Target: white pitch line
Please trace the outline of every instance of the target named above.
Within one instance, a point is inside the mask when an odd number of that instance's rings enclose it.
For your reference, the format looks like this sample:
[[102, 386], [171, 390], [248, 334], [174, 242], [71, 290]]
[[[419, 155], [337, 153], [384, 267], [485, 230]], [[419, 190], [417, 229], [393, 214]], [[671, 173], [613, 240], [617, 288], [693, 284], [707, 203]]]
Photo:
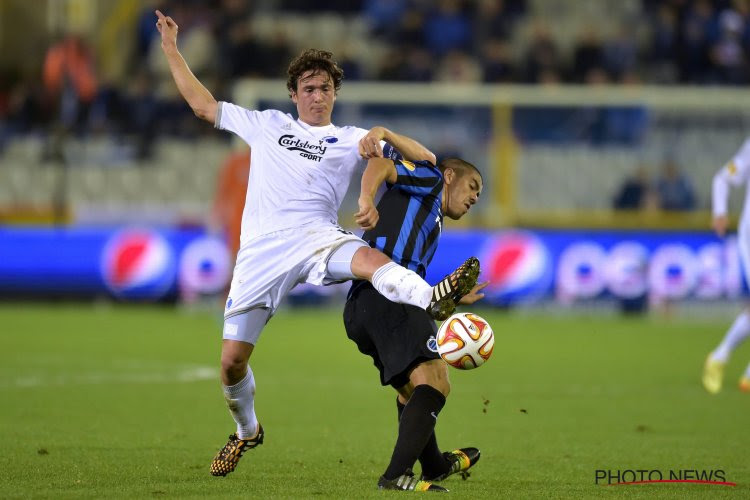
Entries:
[[46, 375], [26, 376], [8, 380], [0, 380], [0, 388], [25, 388], [78, 385], [123, 384], [175, 383], [186, 383], [209, 380], [219, 380], [219, 374], [218, 369], [206, 366], [193, 366], [179, 368], [173, 371], [153, 372], [101, 372], [59, 375]]

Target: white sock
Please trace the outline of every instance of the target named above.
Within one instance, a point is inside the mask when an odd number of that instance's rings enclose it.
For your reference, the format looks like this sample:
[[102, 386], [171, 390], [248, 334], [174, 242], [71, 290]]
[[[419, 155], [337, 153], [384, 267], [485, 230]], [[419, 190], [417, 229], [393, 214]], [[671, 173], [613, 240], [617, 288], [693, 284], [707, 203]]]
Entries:
[[384, 296], [393, 302], [409, 304], [425, 309], [429, 306], [432, 296], [432, 287], [416, 273], [391, 261], [377, 269], [373, 274], [371, 281], [375, 289]]
[[255, 382], [252, 370], [248, 367], [248, 371], [246, 377], [236, 384], [231, 386], [222, 386], [225, 398], [230, 412], [237, 425], [237, 433], [239, 438], [244, 439], [253, 437], [256, 433], [258, 427], [258, 423], [254, 408]]
[[744, 377], [746, 378], [750, 378], [750, 364], [749, 364], [746, 369], [744, 373]]
[[712, 352], [711, 357], [714, 361], [718, 361], [723, 363], [727, 362], [731, 354], [750, 334], [750, 315], [746, 310], [739, 314], [727, 332], [724, 338], [718, 347]]

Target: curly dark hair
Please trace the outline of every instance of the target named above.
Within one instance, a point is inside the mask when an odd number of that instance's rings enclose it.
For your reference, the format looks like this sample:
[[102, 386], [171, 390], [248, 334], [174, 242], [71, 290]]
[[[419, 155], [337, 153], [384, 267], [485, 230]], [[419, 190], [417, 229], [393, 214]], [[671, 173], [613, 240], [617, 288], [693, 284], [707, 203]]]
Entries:
[[343, 71], [332, 58], [332, 53], [326, 51], [314, 49], [307, 49], [294, 59], [290, 64], [287, 71], [288, 75], [287, 85], [290, 95], [297, 92], [297, 85], [300, 77], [306, 72], [312, 70], [314, 75], [324, 72], [328, 73], [333, 83], [333, 87], [336, 92], [340, 89], [344, 75]]

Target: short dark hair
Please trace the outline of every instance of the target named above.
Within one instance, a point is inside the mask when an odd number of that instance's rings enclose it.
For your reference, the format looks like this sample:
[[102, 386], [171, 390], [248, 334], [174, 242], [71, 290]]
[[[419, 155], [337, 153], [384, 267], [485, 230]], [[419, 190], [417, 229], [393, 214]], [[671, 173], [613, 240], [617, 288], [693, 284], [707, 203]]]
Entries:
[[483, 180], [482, 174], [476, 166], [464, 160], [458, 158], [451, 157], [440, 160], [438, 167], [443, 174], [447, 168], [450, 168], [456, 172], [457, 176], [461, 176], [472, 171], [476, 172], [480, 177]]
[[343, 71], [332, 58], [332, 53], [326, 51], [314, 49], [307, 49], [290, 62], [287, 73], [288, 74], [287, 87], [291, 95], [297, 92], [297, 87], [300, 77], [308, 71], [312, 71], [312, 74], [318, 74], [324, 72], [329, 75], [333, 83], [334, 90], [337, 92], [340, 88], [344, 75]]

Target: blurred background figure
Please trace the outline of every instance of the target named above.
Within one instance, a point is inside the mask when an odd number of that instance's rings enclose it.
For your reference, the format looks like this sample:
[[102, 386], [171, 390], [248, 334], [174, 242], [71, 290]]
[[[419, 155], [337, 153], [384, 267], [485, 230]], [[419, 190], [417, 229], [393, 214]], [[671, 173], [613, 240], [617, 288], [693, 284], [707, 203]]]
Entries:
[[671, 159], [666, 159], [662, 165], [659, 177], [656, 183], [656, 187], [659, 197], [660, 206], [663, 210], [672, 211], [689, 211], [695, 209], [696, 205], [696, 199], [693, 186], [690, 180], [681, 170], [675, 160]]
[[[747, 281], [750, 271], [750, 212], [750, 199], [747, 192], [750, 179], [750, 139], [746, 139], [734, 156], [714, 175], [712, 183], [712, 226], [719, 237], [724, 238], [729, 227], [728, 206], [731, 187], [744, 187], [746, 191], [744, 205], [738, 226], [739, 249], [743, 272]], [[722, 390], [724, 371], [732, 353], [750, 336], [750, 304], [746, 303], [744, 308], [737, 316], [720, 343], [707, 357], [703, 369], [702, 384], [709, 393], [715, 394]], [[750, 392], [750, 366], [749, 364], [739, 381], [739, 388], [745, 392]]]
[[233, 262], [235, 260], [239, 246], [242, 215], [244, 208], [250, 168], [250, 150], [243, 146], [242, 149], [231, 152], [226, 158], [220, 168], [210, 223], [214, 230], [220, 232], [227, 243], [228, 249]]
[[45, 98], [52, 121], [52, 129], [43, 159], [61, 162], [64, 158], [63, 143], [66, 136], [70, 133], [83, 134], [87, 129], [90, 108], [97, 95], [98, 83], [91, 50], [81, 35], [70, 33], [63, 36], [48, 48], [44, 58], [43, 75]]
[[613, 202], [613, 208], [617, 210], [650, 210], [657, 206], [658, 208], [658, 196], [650, 179], [647, 165], [639, 165], [635, 170], [632, 175], [626, 177], [615, 196]]

